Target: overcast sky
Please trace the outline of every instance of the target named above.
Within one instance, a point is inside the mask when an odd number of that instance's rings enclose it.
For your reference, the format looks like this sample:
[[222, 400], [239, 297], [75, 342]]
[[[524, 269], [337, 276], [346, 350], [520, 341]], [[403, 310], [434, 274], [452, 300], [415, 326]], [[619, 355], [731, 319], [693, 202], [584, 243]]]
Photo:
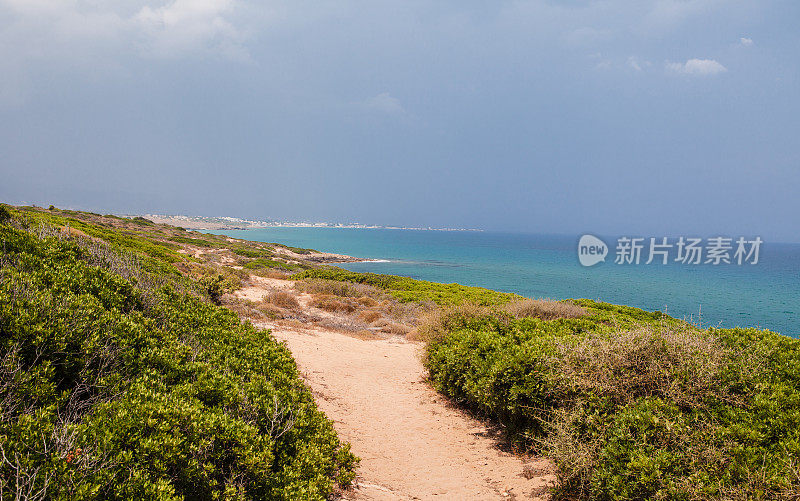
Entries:
[[132, 0], [0, 0], [0, 200], [122, 213], [143, 212], [431, 226], [463, 226], [535, 232], [662, 235], [700, 234], [759, 235], [775, 240], [800, 242], [800, 2], [759, 0], [366, 1]]

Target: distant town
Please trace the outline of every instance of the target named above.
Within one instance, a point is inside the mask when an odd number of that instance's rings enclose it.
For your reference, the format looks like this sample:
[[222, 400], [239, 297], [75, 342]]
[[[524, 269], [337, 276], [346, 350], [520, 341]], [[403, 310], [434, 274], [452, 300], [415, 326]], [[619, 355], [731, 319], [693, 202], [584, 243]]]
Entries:
[[195, 230], [243, 230], [285, 227], [329, 228], [344, 229], [380, 229], [403, 230], [443, 231], [484, 231], [476, 228], [447, 228], [370, 225], [357, 223], [308, 222], [304, 221], [300, 222], [278, 221], [272, 220], [262, 221], [220, 216], [212, 217], [177, 215], [138, 214], [124, 216], [129, 217], [140, 216], [160, 224], [167, 224]]

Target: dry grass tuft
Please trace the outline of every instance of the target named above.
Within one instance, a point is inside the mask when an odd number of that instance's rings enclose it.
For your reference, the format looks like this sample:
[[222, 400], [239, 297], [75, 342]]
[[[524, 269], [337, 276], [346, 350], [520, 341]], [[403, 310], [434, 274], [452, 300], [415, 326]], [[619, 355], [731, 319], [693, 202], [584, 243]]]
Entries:
[[263, 302], [259, 303], [255, 303], [255, 308], [264, 313], [268, 317], [272, 319], [276, 319], [283, 318], [284, 314], [284, 310], [278, 306], [268, 303]]
[[581, 388], [586, 392], [598, 391], [611, 396], [617, 403], [624, 403], [634, 398], [655, 395], [685, 407], [703, 408], [707, 398], [713, 395], [718, 398], [723, 392], [719, 378], [721, 368], [731, 356], [729, 351], [714, 338], [706, 333], [689, 329], [674, 330], [643, 327], [635, 330], [619, 332], [612, 335], [592, 335], [578, 341], [566, 339], [558, 343], [549, 363], [558, 368], [558, 372], [575, 387]]
[[370, 308], [370, 309], [378, 311], [382, 313], [383, 317], [395, 322], [412, 326], [416, 326], [423, 315], [439, 308], [438, 306], [432, 303], [421, 303], [411, 302], [403, 303], [393, 299], [388, 299], [382, 301]]
[[375, 340], [380, 338], [375, 332], [367, 329], [363, 329], [356, 332], [349, 334], [361, 340]]
[[358, 318], [367, 323], [372, 323], [383, 317], [382, 313], [378, 311], [372, 310], [364, 310], [358, 313]]
[[258, 276], [275, 279], [281, 279], [285, 280], [289, 279], [290, 272], [283, 271], [272, 268], [266, 268], [258, 270], [250, 270], [252, 271], [256, 271]]
[[300, 305], [295, 296], [290, 293], [283, 291], [274, 291], [265, 295], [263, 299], [264, 303], [271, 304], [283, 308], [294, 310], [299, 309]]
[[[460, 305], [437, 308], [423, 308], [417, 304], [415, 315], [418, 319], [416, 337], [424, 341], [428, 341], [440, 339], [448, 332], [467, 325], [472, 321], [492, 316], [501, 321], [512, 318], [526, 318], [533, 317], [545, 320], [552, 320], [560, 318], [577, 318], [589, 314], [585, 309], [572, 303], [541, 299], [526, 299], [510, 303], [502, 307], [492, 307], [482, 306], [475, 303], [464, 303]], [[407, 305], [396, 305], [395, 308]]]
[[423, 341], [423, 340], [420, 335], [418, 330], [415, 328], [411, 328], [411, 329], [406, 335], [406, 339], [412, 341]]
[[458, 305], [431, 309], [421, 314], [417, 326], [417, 337], [422, 340], [428, 342], [441, 339], [450, 331], [465, 324], [471, 320], [486, 317], [492, 314], [492, 310], [490, 308], [473, 303], [465, 303]]
[[577, 318], [589, 314], [585, 309], [572, 303], [557, 301], [546, 299], [523, 299], [523, 300], [512, 302], [506, 305], [502, 310], [517, 318], [535, 317], [545, 320], [551, 320], [561, 318]]
[[381, 303], [377, 300], [373, 298], [368, 296], [364, 296], [364, 297], [357, 298], [357, 302], [362, 305], [368, 307], [374, 307], [380, 304]]
[[405, 325], [393, 322], [389, 322], [381, 328], [382, 331], [391, 334], [400, 336], [404, 336], [409, 333], [412, 329]]
[[317, 322], [316, 325], [328, 329], [335, 330], [342, 333], [351, 334], [358, 331], [369, 330], [369, 325], [354, 318], [347, 316], [341, 316], [343, 317], [324, 318]]
[[243, 299], [237, 298], [230, 294], [226, 294], [221, 297], [221, 304], [238, 314], [242, 318], [258, 321], [261, 320], [281, 318], [281, 310], [274, 306], [261, 303], [256, 303]]
[[339, 313], [342, 312], [347, 313], [351, 313], [356, 310], [356, 307], [350, 302], [335, 296], [327, 295], [315, 295], [310, 303], [311, 306], [327, 311]]

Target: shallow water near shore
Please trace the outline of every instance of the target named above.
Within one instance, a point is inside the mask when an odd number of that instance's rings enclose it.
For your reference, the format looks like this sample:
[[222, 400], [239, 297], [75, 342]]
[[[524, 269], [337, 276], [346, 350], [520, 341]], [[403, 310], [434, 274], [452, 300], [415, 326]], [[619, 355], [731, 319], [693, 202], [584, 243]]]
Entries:
[[[578, 236], [568, 236], [502, 233], [366, 229], [302, 228], [276, 228], [214, 232], [254, 241], [272, 242], [371, 259], [380, 261], [338, 264], [352, 271], [392, 274], [445, 283], [458, 283], [517, 293], [527, 297], [570, 298], [587, 298], [653, 310], [665, 311], [672, 316], [702, 323], [702, 327], [761, 327], [795, 337], [800, 336], [800, 244], [783, 244], [766, 242], [762, 245], [759, 263], [755, 265], [687, 265], [678, 263], [641, 265], [615, 265], [612, 247], [606, 261], [588, 269], [579, 264], [576, 251]], [[617, 241], [612, 237], [604, 240], [609, 243]]]

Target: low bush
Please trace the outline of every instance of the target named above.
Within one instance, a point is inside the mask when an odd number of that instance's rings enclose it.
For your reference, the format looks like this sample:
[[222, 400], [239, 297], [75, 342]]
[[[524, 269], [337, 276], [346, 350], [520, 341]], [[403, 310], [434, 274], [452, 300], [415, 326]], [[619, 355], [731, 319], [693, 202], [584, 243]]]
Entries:
[[367, 323], [372, 323], [379, 319], [383, 317], [382, 313], [378, 311], [372, 310], [364, 310], [358, 313], [358, 318]]
[[275, 260], [266, 258], [257, 258], [245, 264], [244, 269], [251, 270], [271, 269], [273, 268], [287, 270], [296, 270], [303, 269], [303, 267], [299, 265]]
[[322, 267], [307, 270], [294, 276], [297, 280], [308, 279], [322, 279], [330, 281], [347, 282], [354, 284], [364, 284], [384, 290], [390, 295], [403, 302], [434, 302], [440, 305], [452, 305], [470, 302], [485, 305], [497, 305], [524, 298], [514, 294], [500, 292], [478, 287], [470, 287], [457, 284], [443, 284], [390, 275], [385, 275], [370, 273], [357, 273], [333, 267]]
[[282, 309], [268, 303], [260, 302], [255, 302], [237, 297], [226, 293], [221, 299], [221, 304], [230, 310], [236, 313], [240, 318], [258, 321], [278, 319], [282, 317]]
[[360, 297], [355, 300], [360, 304], [360, 305], [368, 307], [374, 307], [382, 303], [374, 298], [366, 296], [363, 297]]
[[281, 246], [288, 250], [295, 253], [295, 254], [306, 255], [315, 252], [313, 249], [302, 248], [287, 246]]
[[225, 245], [224, 243], [215, 241], [211, 239], [198, 238], [190, 237], [178, 236], [174, 236], [169, 239], [174, 242], [179, 243], [191, 245], [199, 247], [212, 248], [217, 248], [222, 247]]
[[220, 303], [220, 297], [226, 292], [225, 281], [221, 273], [216, 275], [206, 275], [200, 278], [198, 282], [199, 285], [213, 303], [219, 305]]
[[357, 308], [350, 302], [334, 296], [326, 295], [317, 295], [311, 300], [310, 305], [317, 308], [331, 312], [338, 312], [351, 313]]
[[487, 307], [472, 303], [464, 303], [462, 304], [440, 308], [434, 308], [422, 314], [418, 324], [418, 334], [419, 338], [429, 342], [439, 341], [443, 338], [450, 332], [466, 327], [472, 322], [479, 321], [479, 326], [483, 326], [481, 320], [491, 318], [492, 310]]
[[558, 301], [539, 299], [523, 299], [525, 300], [516, 301], [509, 303], [503, 307], [503, 311], [508, 313], [517, 318], [533, 317], [547, 320], [551, 320], [559, 318], [577, 318], [589, 314], [585, 309], [570, 302]]
[[289, 272], [285, 270], [268, 268], [262, 268], [264, 269], [252, 270], [248, 270], [251, 274], [263, 277], [270, 278], [285, 280], [289, 278]]
[[559, 483], [554, 493], [557, 499], [797, 499], [800, 495], [800, 470], [800, 342], [774, 333], [752, 329], [701, 330], [662, 314], [583, 300], [577, 302], [587, 315], [551, 320], [526, 316], [522, 318], [474, 307], [448, 312], [428, 323], [426, 362], [434, 387], [456, 401], [502, 423], [511, 439], [552, 457], [557, 465]]
[[[74, 233], [79, 232], [88, 238], [100, 240], [121, 250], [144, 255], [149, 259], [142, 259], [142, 265], [152, 272], [164, 275], [177, 274], [177, 270], [170, 264], [183, 261], [185, 257], [177, 252], [177, 246], [161, 241], [146, 238], [132, 231], [123, 231], [118, 229], [90, 223], [77, 218], [87, 218], [92, 215], [85, 213], [77, 213], [73, 211], [61, 211], [45, 212], [29, 208], [23, 207], [19, 209], [18, 225], [39, 231], [43, 228], [68, 228]], [[62, 214], [70, 214], [76, 217], [66, 217]]]
[[[156, 224], [154, 222], [150, 220], [140, 216], [137, 216], [133, 218], [132, 217], [131, 221], [139, 225], [148, 226], [152, 226]], [[52, 209], [50, 210], [52, 210], [56, 209], [52, 206], [51, 205]]]
[[115, 271], [126, 261], [93, 253], [58, 232], [44, 231], [41, 239], [25, 230], [0, 225], [0, 365], [0, 498], [93, 499], [326, 499], [336, 482], [346, 484], [353, 479], [355, 459], [337, 437], [330, 421], [317, 409], [309, 390], [303, 385], [289, 351], [266, 332], [243, 322], [233, 313], [174, 288], [174, 275], [158, 276], [147, 266], [131, 268], [127, 279]]
[[283, 291], [274, 291], [264, 296], [264, 302], [283, 308], [294, 310], [299, 308], [300, 305], [295, 296], [290, 293]]
[[240, 256], [250, 258], [269, 257], [273, 254], [270, 251], [258, 249], [240, 248], [233, 249], [233, 253]]
[[381, 331], [390, 334], [400, 336], [404, 336], [408, 334], [412, 329], [405, 325], [394, 322], [387, 322], [386, 324], [381, 326]]

